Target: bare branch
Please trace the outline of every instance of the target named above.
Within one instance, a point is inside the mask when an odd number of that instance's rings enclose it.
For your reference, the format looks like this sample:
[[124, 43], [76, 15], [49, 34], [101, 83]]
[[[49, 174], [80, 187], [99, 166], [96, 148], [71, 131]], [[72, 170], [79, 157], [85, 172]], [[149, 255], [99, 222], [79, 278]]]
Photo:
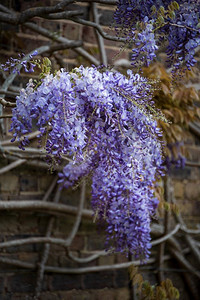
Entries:
[[9, 13], [4, 13], [0, 12], [0, 22], [2, 22], [10, 24], [15, 25], [19, 24], [17, 16]]
[[[104, 271], [113, 270], [117, 270], [130, 267], [132, 265], [137, 266], [141, 265], [141, 261], [138, 260], [138, 261], [122, 263], [111, 265], [94, 266], [90, 267], [76, 268], [59, 268], [46, 266], [45, 271], [50, 272], [55, 272], [71, 274], [78, 274], [91, 273]], [[151, 264], [155, 262], [155, 259], [151, 258], [145, 263], [147, 264]]]
[[[48, 30], [33, 23], [28, 22], [23, 25], [30, 29], [31, 29], [36, 32], [46, 37], [47, 37], [52, 40], [55, 41], [62, 43], [69, 43], [69, 40], [66, 38], [61, 36], [57, 36], [53, 33]], [[97, 60], [85, 50], [83, 48], [79, 47], [75, 48], [73, 50], [80, 55], [81, 55], [91, 63], [95, 65], [99, 65], [99, 61]]]
[[[163, 233], [163, 228], [164, 230], [163, 226], [159, 225], [155, 223], [154, 222], [151, 226], [151, 231], [152, 235], [158, 236], [160, 239], [160, 237]], [[167, 239], [167, 243], [175, 249], [181, 252], [181, 248], [182, 249], [176, 238], [172, 236]]]
[[46, 155], [45, 154], [41, 155], [43, 154], [39, 155], [26, 155], [25, 151], [23, 154], [15, 153], [5, 150], [4, 151], [6, 158], [8, 153], [9, 156], [13, 156], [17, 158], [29, 160], [42, 159], [43, 161], [46, 157]]
[[117, 4], [117, 0], [82, 0], [78, 2], [83, 2], [96, 3], [110, 5], [116, 5]]
[[[70, 4], [71, 3], [76, 2], [72, 0], [64, 0], [53, 6], [37, 7], [33, 7], [26, 10], [19, 14], [15, 14], [13, 11], [9, 10], [8, 10], [4, 13], [0, 13], [0, 21], [16, 25], [21, 24], [22, 24], [35, 17], [44, 17], [49, 14], [61, 12], [66, 8], [66, 6]], [[3, 7], [1, 4], [0, 9]]]
[[[42, 200], [43, 201], [47, 201], [50, 196], [50, 195], [53, 191], [54, 187], [55, 188], [58, 178], [58, 176], [55, 176], [55, 177], [52, 182], [50, 186], [44, 196]], [[60, 192], [59, 194], [58, 189], [54, 198], [54, 202], [53, 200], [54, 203], [58, 203], [58, 200], [60, 196]]]
[[184, 232], [190, 234], [200, 234], [200, 229], [188, 229], [185, 224], [183, 225], [182, 225], [180, 229]]
[[96, 253], [90, 256], [84, 258], [80, 258], [75, 256], [69, 251], [67, 251], [67, 253], [68, 257], [72, 259], [74, 261], [80, 263], [87, 263], [97, 259], [98, 258], [102, 256], [106, 256], [110, 254], [109, 252], [103, 251], [99, 251]]
[[68, 18], [71, 20], [75, 22], [76, 23], [77, 23], [91, 27], [95, 28], [103, 38], [114, 41], [122, 42], [126, 42], [127, 40], [124, 38], [122, 38], [115, 36], [110, 35], [106, 33], [102, 30], [101, 26], [93, 22], [85, 20], [75, 17], [71, 18]]
[[[132, 265], [136, 266], [140, 266], [142, 262], [138, 260], [133, 262], [122, 263], [111, 265], [106, 265], [89, 267], [79, 268], [63, 268], [57, 267], [45, 266], [45, 272], [57, 273], [64, 274], [78, 274], [91, 273], [104, 271], [111, 270], [117, 270], [127, 268], [131, 266]], [[35, 269], [36, 267], [34, 264], [22, 262], [22, 261], [14, 259], [10, 259], [5, 257], [0, 257], [0, 262], [9, 264], [24, 268], [31, 269]], [[147, 261], [147, 264], [151, 264], [155, 262], [155, 259], [152, 258]], [[170, 258], [171, 257], [167, 256], [165, 258], [166, 260]]]
[[[45, 269], [45, 265], [48, 259], [50, 248], [50, 244], [46, 243], [44, 246], [43, 252], [41, 256], [41, 260], [38, 269], [36, 284], [35, 293], [35, 297], [37, 300], [39, 296], [42, 288], [42, 286], [44, 275]], [[46, 237], [50, 237], [55, 219], [55, 217], [50, 217], [50, 220], [49, 220], [46, 232]], [[47, 191], [43, 199], [43, 201], [46, 201], [48, 198], [51, 192], [55, 186], [57, 181], [57, 176], [53, 181], [50, 187]], [[61, 192], [61, 190], [59, 186], [58, 185], [57, 190], [55, 196], [53, 200], [54, 203], [58, 203], [60, 198]]]
[[153, 246], [157, 245], [165, 241], [167, 241], [167, 240], [178, 232], [181, 226], [180, 224], [177, 224], [175, 228], [170, 232], [162, 237], [156, 240], [153, 240], [151, 243], [152, 247]]
[[0, 94], [4, 93], [4, 94], [9, 96], [10, 97], [14, 98], [19, 95], [19, 94], [15, 92], [9, 91], [0, 90]]
[[11, 265], [18, 267], [24, 268], [27, 269], [35, 269], [36, 267], [35, 265], [30, 263], [18, 260], [5, 257], [0, 256], [2, 257], [0, 257], [0, 262], [3, 263]]
[[[39, 131], [35, 131], [31, 133], [26, 135], [22, 136], [20, 140], [21, 141], [25, 138], [23, 137], [27, 137], [30, 141], [31, 140], [37, 137], [41, 132]], [[4, 146], [17, 144], [20, 142], [17, 140], [16, 140], [13, 142], [12, 142], [9, 140], [11, 139], [7, 140], [1, 142], [1, 146]]]
[[0, 248], [8, 248], [14, 246], [19, 246], [28, 244], [32, 244], [45, 243], [54, 244], [65, 247], [68, 247], [68, 244], [67, 244], [65, 239], [58, 238], [46, 237], [30, 237], [28, 238], [22, 239], [5, 242], [0, 243]]
[[16, 107], [16, 104], [11, 102], [7, 101], [1, 97], [0, 98], [0, 104], [5, 107]]
[[189, 125], [190, 130], [194, 133], [199, 137], [200, 137], [200, 127], [198, 126], [199, 125], [193, 122], [190, 122]]
[[164, 24], [163, 25], [163, 26], [169, 24], [171, 26], [177, 27], [180, 28], [185, 28], [189, 30], [189, 31], [193, 31], [199, 33], [200, 33], [200, 29], [196, 29], [186, 25], [177, 24], [169, 22], [168, 22]]
[[[25, 200], [21, 201], [0, 201], [0, 211], [6, 210], [8, 211], [17, 210], [21, 211], [26, 210], [30, 211], [36, 210], [41, 211], [45, 211], [46, 213], [57, 214], [65, 214], [76, 215], [77, 213], [77, 207], [61, 204], [55, 204], [55, 203], [36, 200]], [[93, 215], [93, 211], [87, 209], [83, 209], [82, 215], [87, 218], [92, 219]]]
[[23, 154], [24, 153], [28, 153], [32, 155], [32, 154], [45, 155], [46, 155], [45, 148], [39, 148], [39, 149], [37, 148], [29, 147], [24, 150], [21, 149], [16, 146], [6, 146], [2, 148], [2, 151], [14, 153], [12, 152], [19, 152]]
[[[100, 52], [101, 59], [101, 63], [106, 66], [107, 66], [107, 55], [105, 49], [104, 42], [103, 38], [95, 28], [95, 31], [97, 39]], [[92, 3], [91, 8], [92, 6], [92, 11], [93, 17], [95, 24], [99, 25], [99, 18], [100, 16], [98, 12], [97, 5], [96, 3]]]
[[[47, 15], [54, 14], [61, 12], [66, 9], [67, 5], [78, 2], [75, 0], [64, 0], [60, 2], [53, 6], [39, 7], [34, 7], [26, 10], [22, 12], [22, 13], [15, 16], [13, 11], [9, 9], [5, 6], [1, 4], [0, 5], [0, 11], [4, 12], [4, 14], [2, 17], [2, 21], [8, 23], [10, 22], [8, 14], [12, 15], [12, 16], [11, 20], [12, 24], [18, 24], [23, 23], [29, 20], [34, 17], [41, 17], [45, 18]], [[94, 3], [94, 2], [102, 4], [113, 5], [117, 4], [117, 0], [83, 0], [79, 2], [85, 2]], [[74, 13], [72, 12], [67, 12], [70, 13]], [[0, 15], [2, 14], [1, 12]], [[0, 19], [1, 21], [1, 16]]]
[[0, 175], [1, 175], [21, 165], [22, 163], [23, 165], [26, 161], [26, 159], [20, 159], [0, 169]]
[[200, 273], [199, 271], [194, 269], [192, 266], [184, 257], [180, 252], [176, 250], [171, 247], [170, 246], [170, 251], [174, 257], [175, 257], [182, 267], [186, 268], [189, 271], [195, 275], [200, 279]]
[[85, 180], [83, 180], [81, 188], [81, 192], [80, 201], [79, 205], [77, 209], [77, 213], [76, 220], [74, 224], [71, 232], [69, 236], [66, 240], [66, 243], [70, 246], [78, 230], [80, 224], [83, 211], [84, 204], [85, 198], [85, 187], [86, 185]]
[[58, 20], [64, 19], [68, 19], [68, 18], [80, 15], [84, 14], [83, 13], [83, 11], [79, 10], [75, 10], [77, 11], [65, 11], [63, 12], [50, 14], [43, 16], [43, 18], [48, 19], [52, 19], [56, 20], [60, 19]]
[[82, 46], [83, 42], [81, 41], [75, 41], [67, 40], [69, 41], [61, 44], [51, 45], [51, 48], [50, 46], [48, 51], [45, 52], [52, 52], [56, 51], [63, 50], [71, 48], [74, 48]]
[[1, 4], [0, 5], [0, 10], [4, 12], [5, 13], [12, 13], [12, 11], [5, 6]]
[[[197, 263], [200, 265], [200, 252], [198, 248], [195, 243], [194, 239], [188, 234], [190, 233], [186, 233], [184, 236], [185, 239], [187, 243], [195, 257]], [[182, 225], [181, 226], [182, 231], [187, 232], [187, 227], [180, 213], [178, 214], [174, 214], [174, 216], [177, 222], [178, 222]], [[172, 197], [172, 201], [175, 205], [176, 201], [174, 195]], [[195, 232], [199, 232], [199, 229], [198, 231]]]
[[185, 165], [191, 167], [200, 167], [200, 162], [194, 162], [186, 161]]
[[[163, 263], [163, 259], [165, 251], [165, 241], [162, 241], [158, 249], [158, 270], [159, 268], [158, 275], [158, 279], [160, 284], [165, 279], [164, 276], [164, 272], [162, 272]], [[170, 190], [169, 186], [170, 184], [170, 180], [169, 176], [166, 176], [164, 180], [164, 185], [165, 201], [168, 203], [170, 203]], [[166, 237], [169, 229], [169, 212], [166, 210], [165, 209], [164, 216], [164, 231], [163, 233]], [[162, 239], [164, 237], [161, 237], [161, 241]]]
[[8, 118], [12, 118], [13, 115], [9, 114], [5, 115], [1, 115], [0, 118], [1, 119]]
[[[48, 170], [50, 169], [50, 165], [47, 163], [46, 162], [34, 159], [32, 160], [28, 160], [24, 163], [27, 165], [32, 166], [36, 168], [40, 168]], [[6, 155], [6, 157], [8, 160], [15, 161], [16, 159], [17, 158], [12, 155]], [[62, 166], [58, 165], [57, 165], [55, 166], [54, 167], [54, 171], [61, 171], [63, 170]]]

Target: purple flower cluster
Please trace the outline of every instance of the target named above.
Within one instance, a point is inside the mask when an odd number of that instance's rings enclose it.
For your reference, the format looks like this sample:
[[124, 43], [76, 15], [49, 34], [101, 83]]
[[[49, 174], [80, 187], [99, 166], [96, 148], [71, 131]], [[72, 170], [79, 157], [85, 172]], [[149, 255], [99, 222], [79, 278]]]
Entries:
[[34, 61], [35, 60], [31, 61], [35, 55], [36, 56], [39, 53], [35, 50], [32, 54], [29, 55], [29, 59], [28, 60], [24, 58], [25, 54], [18, 54], [18, 58], [14, 58], [12, 57], [4, 64], [0, 64], [0, 70], [2, 70], [6, 72], [15, 73], [17, 72], [18, 74], [20, 73], [19, 66], [21, 66], [23, 67], [25, 72], [27, 73], [31, 73], [34, 72], [34, 69], [36, 65]]
[[167, 52], [169, 59], [173, 62], [175, 67], [178, 68], [184, 63], [189, 70], [196, 62], [194, 57], [195, 53], [195, 49], [200, 45], [200, 30], [199, 26], [200, 12], [200, 1], [187, 1], [190, 3], [185, 3], [180, 5], [180, 9], [171, 23], [176, 24], [179, 26], [165, 25], [165, 32], [167, 31], [169, 35], [168, 36], [169, 44], [168, 42]]
[[[157, 46], [163, 45], [163, 38], [168, 41], [166, 51], [170, 63], [176, 68], [178, 68], [185, 65], [188, 69], [195, 64], [196, 60], [194, 58], [195, 50], [200, 44], [200, 22], [200, 1], [184, 0], [185, 1], [177, 0], [178, 1], [166, 0], [161, 1], [159, 0], [152, 1], [140, 0], [118, 0], [117, 8], [115, 14], [115, 18], [119, 31], [126, 36], [129, 41], [132, 39], [136, 47], [133, 51], [132, 59], [134, 64], [140, 59], [141, 63], [148, 63], [154, 59]], [[146, 58], [144, 61], [144, 54], [146, 52]]]
[[167, 146], [170, 151], [170, 156], [166, 156], [164, 162], [165, 167], [166, 165], [166, 169], [169, 173], [173, 167], [178, 168], [183, 168], [185, 167], [186, 159], [183, 155], [181, 149], [181, 147], [185, 144], [182, 142], [175, 142], [177, 143], [169, 144]]
[[[145, 17], [146, 27], [143, 31], [139, 32], [137, 35], [135, 33], [136, 44], [135, 42], [136, 47], [132, 50], [133, 52], [132, 57], [133, 65], [134, 65], [139, 62], [143, 62], [144, 63], [148, 66], [150, 63], [156, 56], [155, 52], [158, 48], [155, 41], [155, 36], [153, 32], [153, 26], [151, 23], [147, 23], [149, 18]], [[134, 36], [134, 31], [133, 34]]]
[[[61, 69], [55, 76], [47, 75], [40, 86], [35, 90], [31, 81], [17, 99], [17, 105], [13, 112], [11, 131], [13, 131], [14, 139], [18, 139], [25, 133], [31, 132], [34, 123], [46, 140], [46, 146], [47, 155], [58, 159], [64, 155], [70, 156], [72, 161], [65, 166], [60, 176], [59, 182], [66, 187], [71, 186], [83, 176], [92, 175], [92, 205], [95, 215], [99, 221], [107, 224], [107, 243], [113, 251], [130, 252], [139, 257], [147, 258], [149, 254], [150, 242], [150, 220], [155, 211], [157, 203], [153, 190], [155, 180], [162, 172], [161, 144], [159, 138], [161, 134], [154, 116], [149, 108], [153, 106], [151, 88], [147, 80], [128, 70], [127, 76], [107, 70], [103, 71], [94, 67], [86, 68], [81, 66], [69, 73]], [[27, 140], [22, 140], [22, 148], [27, 144]]]

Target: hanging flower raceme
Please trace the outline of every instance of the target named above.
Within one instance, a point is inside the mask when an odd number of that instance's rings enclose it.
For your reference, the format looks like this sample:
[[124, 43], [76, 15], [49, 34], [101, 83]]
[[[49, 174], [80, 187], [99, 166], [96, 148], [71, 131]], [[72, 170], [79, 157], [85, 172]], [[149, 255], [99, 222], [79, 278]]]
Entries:
[[132, 59], [134, 65], [137, 63], [149, 65], [149, 64], [155, 57], [155, 52], [159, 46], [162, 46], [166, 44], [166, 52], [168, 56], [168, 60], [175, 69], [185, 66], [189, 69], [197, 62], [194, 57], [195, 51], [200, 44], [200, 1], [182, 0], [178, 0], [174, 1], [170, 0], [118, 0], [115, 14], [116, 28], [118, 34], [127, 38], [128, 43], [132, 41], [134, 44]]
[[[154, 197], [153, 188], [157, 176], [162, 174], [161, 144], [159, 138], [161, 134], [157, 126], [152, 99], [152, 88], [145, 78], [135, 75], [129, 70], [127, 77], [117, 72], [99, 70], [93, 67], [85, 68], [81, 66], [69, 73], [61, 69], [55, 76], [47, 75], [36, 89], [30, 81], [26, 89], [22, 91], [16, 102], [17, 106], [13, 111], [13, 115], [11, 128], [14, 138], [20, 140], [21, 136], [32, 131], [33, 123], [44, 137], [46, 150], [48, 156], [58, 160], [64, 155], [70, 156], [72, 160], [69, 164], [65, 166], [60, 176], [59, 182], [65, 187], [71, 186], [82, 177], [88, 175], [92, 175], [92, 205], [95, 217], [100, 221], [107, 223], [107, 243], [113, 251], [130, 252], [137, 256], [148, 257], [150, 244], [150, 220], [155, 211], [158, 200]], [[20, 146], [24, 148], [29, 140], [23, 139]]]

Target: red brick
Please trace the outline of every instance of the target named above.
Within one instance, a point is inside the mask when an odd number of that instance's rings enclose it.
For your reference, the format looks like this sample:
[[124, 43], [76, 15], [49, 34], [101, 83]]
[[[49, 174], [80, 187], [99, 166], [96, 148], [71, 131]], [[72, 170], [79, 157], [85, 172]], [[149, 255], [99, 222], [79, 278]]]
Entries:
[[186, 198], [190, 200], [193, 199], [199, 199], [200, 197], [200, 181], [198, 182], [193, 182], [189, 181], [185, 186], [185, 194]]
[[71, 250], [83, 250], [85, 245], [84, 236], [80, 236], [79, 235], [75, 236], [75, 237], [70, 247]]

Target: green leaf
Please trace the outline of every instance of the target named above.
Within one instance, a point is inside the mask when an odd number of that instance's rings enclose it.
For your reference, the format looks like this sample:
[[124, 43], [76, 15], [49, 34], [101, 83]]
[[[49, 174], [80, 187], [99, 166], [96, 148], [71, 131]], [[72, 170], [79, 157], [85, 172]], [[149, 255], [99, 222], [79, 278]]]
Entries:
[[171, 19], [174, 19], [176, 15], [174, 10], [170, 10], [168, 14]]
[[152, 14], [156, 14], [157, 12], [156, 6], [154, 4], [151, 8]]
[[165, 289], [159, 286], [157, 286], [156, 289], [156, 300], [167, 300], [167, 295]]
[[157, 19], [159, 25], [161, 25], [165, 23], [165, 20], [163, 16], [161, 15], [159, 15]]
[[170, 300], [179, 299], [180, 295], [178, 290], [174, 287], [172, 287], [166, 292], [168, 292], [169, 298]]
[[165, 14], [165, 10], [163, 6], [161, 6], [159, 10], [159, 12], [164, 18]]
[[175, 10], [179, 10], [180, 8], [179, 4], [175, 1], [173, 2], [173, 6]]

